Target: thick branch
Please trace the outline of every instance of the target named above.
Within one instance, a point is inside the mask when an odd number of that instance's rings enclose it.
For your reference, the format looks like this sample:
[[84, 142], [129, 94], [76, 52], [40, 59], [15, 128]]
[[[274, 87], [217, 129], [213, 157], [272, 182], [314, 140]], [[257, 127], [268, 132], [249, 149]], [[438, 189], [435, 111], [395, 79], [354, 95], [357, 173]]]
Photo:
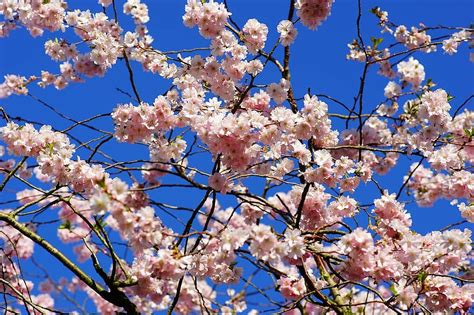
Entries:
[[136, 314], [136, 308], [134, 304], [128, 300], [124, 293], [117, 290], [110, 292], [106, 291], [101, 285], [97, 283], [63, 254], [52, 245], [40, 236], [6, 213], [0, 212], [0, 220], [15, 228], [19, 232], [33, 241], [44, 249], [62, 263], [67, 268], [71, 271], [81, 280], [103, 298], [109, 302], [117, 306], [122, 307], [130, 314]]

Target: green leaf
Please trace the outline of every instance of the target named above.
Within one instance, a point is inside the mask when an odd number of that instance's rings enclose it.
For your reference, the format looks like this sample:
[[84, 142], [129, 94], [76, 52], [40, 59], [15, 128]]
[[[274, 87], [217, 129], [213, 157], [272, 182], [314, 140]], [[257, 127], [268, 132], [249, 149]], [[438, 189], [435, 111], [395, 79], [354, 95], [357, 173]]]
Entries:
[[417, 280], [421, 282], [421, 283], [425, 283], [424, 282], [428, 276], [428, 273], [425, 271], [421, 271], [417, 276]]
[[48, 154], [51, 156], [53, 154], [54, 150], [54, 144], [52, 143], [47, 143], [46, 146], [47, 151], [48, 149]]
[[430, 88], [436, 86], [436, 83], [430, 78], [428, 78], [426, 84], [427, 87]]
[[470, 138], [474, 137], [474, 127], [472, 128], [470, 129], [472, 130], [470, 130], [466, 128], [464, 128], [464, 131], [467, 137]]
[[390, 293], [391, 291], [393, 295], [398, 295], [398, 293], [395, 288], [394, 284], [393, 284], [389, 287]]
[[455, 98], [455, 97], [449, 94], [448, 93], [447, 101], [449, 102]]
[[382, 44], [383, 38], [379, 38], [371, 37], [371, 41], [373, 45], [373, 48], [376, 49], [378, 48], [376, 47], [378, 47], [381, 42]]
[[102, 179], [97, 181], [97, 185], [103, 189], [107, 188], [106, 187], [105, 180], [105, 175]]
[[67, 230], [71, 229], [71, 222], [67, 220], [66, 221], [62, 223], [59, 227], [59, 229], [69, 229]]

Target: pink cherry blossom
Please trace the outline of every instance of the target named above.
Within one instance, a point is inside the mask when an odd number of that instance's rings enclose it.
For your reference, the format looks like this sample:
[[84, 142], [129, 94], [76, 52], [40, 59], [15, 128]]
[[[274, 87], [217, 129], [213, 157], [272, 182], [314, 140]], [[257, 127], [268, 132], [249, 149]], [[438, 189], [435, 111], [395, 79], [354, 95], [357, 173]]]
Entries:
[[280, 35], [280, 40], [283, 46], [288, 46], [292, 44], [295, 40], [298, 33], [297, 29], [296, 29], [291, 21], [287, 20], [283, 20], [278, 24], [277, 28], [278, 32]]
[[331, 11], [332, 4], [335, 0], [297, 0], [295, 3], [295, 7], [297, 10], [297, 14], [301, 19], [303, 24], [309, 28], [313, 30], [315, 29], [327, 18]]
[[245, 43], [250, 52], [254, 54], [260, 49], [264, 48], [266, 40], [267, 40], [268, 28], [265, 24], [260, 23], [257, 19], [250, 19], [245, 24], [242, 29]]
[[408, 83], [412, 84], [413, 89], [417, 89], [425, 78], [425, 74], [424, 67], [420, 62], [412, 57], [407, 60], [409, 61], [404, 61], [400, 62], [397, 66], [397, 71], [402, 81]]

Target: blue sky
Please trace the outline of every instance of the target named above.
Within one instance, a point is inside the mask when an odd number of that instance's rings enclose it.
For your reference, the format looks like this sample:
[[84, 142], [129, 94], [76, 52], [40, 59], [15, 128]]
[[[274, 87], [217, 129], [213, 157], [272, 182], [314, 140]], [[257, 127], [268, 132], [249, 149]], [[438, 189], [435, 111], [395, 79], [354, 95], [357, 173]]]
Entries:
[[[315, 31], [311, 31], [298, 24], [299, 35], [292, 49], [291, 73], [296, 97], [302, 97], [309, 87], [313, 93], [330, 95], [350, 105], [358, 91], [358, 82], [362, 69], [362, 64], [346, 60], [347, 46], [356, 36], [357, 1], [339, 0], [334, 3], [331, 16]], [[79, 120], [101, 113], [111, 112], [117, 104], [131, 102], [127, 96], [117, 91], [118, 88], [131, 93], [127, 70], [123, 62], [119, 61], [103, 78], [87, 79], [85, 83], [72, 84], [64, 90], [58, 91], [51, 87], [46, 89], [32, 87], [29, 92], [47, 102], [65, 114]], [[474, 19], [474, 1], [461, 1], [388, 0], [384, 1], [363, 1], [362, 31], [366, 42], [372, 37], [386, 37], [381, 47], [394, 42], [390, 37], [380, 34], [375, 17], [369, 13], [370, 7], [379, 6], [389, 12], [389, 18], [395, 23], [416, 26], [421, 22], [428, 26], [468, 26]], [[6, 74], [37, 75], [42, 70], [56, 72], [59, 66], [45, 55], [43, 46], [46, 39], [58, 37], [73, 38], [71, 32], [50, 34], [32, 39], [25, 29], [17, 29], [7, 38], [0, 40], [0, 77]], [[185, 1], [162, 0], [148, 2], [151, 20], [147, 25], [154, 39], [154, 47], [163, 51], [207, 46], [209, 42], [199, 36], [197, 29], [188, 29], [182, 23]], [[472, 93], [474, 66], [469, 60], [467, 45], [463, 44], [457, 55], [449, 56], [440, 51], [433, 54], [416, 53], [415, 57], [425, 66], [426, 75], [456, 98], [450, 103], [454, 109]], [[287, 16], [288, 1], [272, 0], [230, 0], [229, 4], [236, 22], [242, 26], [250, 17], [267, 24], [270, 30], [267, 48], [277, 40], [276, 25]], [[60, 130], [71, 124], [28, 97], [13, 96], [0, 102], [10, 116], [20, 116], [27, 119], [53, 125]], [[412, 204], [407, 206], [412, 216], [415, 230], [425, 233], [461, 219], [455, 207], [444, 201], [438, 201], [434, 208], [419, 208]], [[133, 62], [137, 86], [142, 98], [149, 103], [168, 88], [170, 83], [158, 77], [141, 71], [141, 66]], [[365, 113], [369, 112], [380, 102], [384, 100], [383, 90], [388, 80], [375, 74], [377, 69], [373, 68], [369, 72], [365, 96]], [[104, 151], [121, 159], [147, 158], [147, 148], [114, 142], [104, 146]], [[378, 178], [383, 186], [396, 193], [412, 161], [404, 160], [386, 176]], [[183, 192], [170, 189], [153, 196], [161, 201], [183, 202]], [[100, 12], [101, 8], [95, 0], [70, 1], [70, 8], [89, 8], [94, 12]], [[357, 197], [362, 202], [373, 200], [376, 192], [374, 185], [360, 187]], [[55, 241], [56, 229], [40, 227], [39, 232], [71, 256], [71, 250]], [[186, 191], [185, 205], [195, 205], [203, 192]], [[72, 133], [82, 139], [90, 139], [96, 135], [84, 128], [78, 128]], [[112, 131], [113, 127], [110, 117], [96, 121], [97, 126]], [[278, 81], [271, 70], [267, 75], [262, 75], [259, 83], [269, 83]], [[40, 253], [36, 259], [44, 266], [53, 266], [54, 261]], [[119, 19], [124, 30], [132, 30], [130, 18], [121, 15]], [[66, 274], [60, 266], [50, 271], [55, 278]], [[339, 105], [328, 102], [330, 111], [334, 113], [341, 112]], [[9, 190], [1, 194], [0, 200], [11, 199], [14, 195]], [[224, 205], [235, 205], [235, 200], [227, 197], [221, 199]], [[91, 271], [90, 261], [80, 266]], [[283, 51], [280, 47], [276, 55], [281, 57]], [[164, 221], [172, 220], [164, 214]], [[433, 36], [446, 33], [432, 32]], [[207, 165], [206, 161], [195, 161]], [[27, 263], [28, 268], [34, 267]]]

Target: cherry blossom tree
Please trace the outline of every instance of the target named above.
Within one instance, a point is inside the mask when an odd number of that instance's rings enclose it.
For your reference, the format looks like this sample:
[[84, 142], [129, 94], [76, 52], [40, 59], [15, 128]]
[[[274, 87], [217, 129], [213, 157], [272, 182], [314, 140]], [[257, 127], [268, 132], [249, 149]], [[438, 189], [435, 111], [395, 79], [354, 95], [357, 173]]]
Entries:
[[[401, 25], [380, 7], [370, 8], [359, 0], [354, 27], [355, 39], [348, 44], [347, 59], [360, 65], [361, 75], [351, 104], [310, 87], [305, 95], [297, 95], [291, 81], [292, 47], [305, 27], [316, 32], [331, 16], [332, 0], [303, 0], [275, 1], [275, 5], [284, 6], [287, 13], [276, 26], [259, 22], [258, 12], [244, 23], [238, 23], [230, 1], [190, 0], [182, 4], [182, 23], [204, 38], [208, 46], [164, 52], [150, 34], [147, 25], [153, 15], [145, 0], [100, 0], [87, 10], [76, 9], [73, 0], [0, 0], [0, 37], [13, 36], [21, 28], [44, 43], [44, 52], [60, 67], [35, 73], [7, 74], [0, 86], [2, 105], [18, 94], [28, 102], [38, 102], [70, 123], [67, 128], [57, 127], [55, 121], [43, 123], [24, 117], [13, 117], [5, 104], [1, 109], [1, 192], [14, 191], [15, 200], [2, 199], [0, 214], [0, 304], [5, 313], [90, 313], [92, 302], [100, 314], [127, 313], [233, 313], [340, 314], [469, 313], [474, 295], [470, 222], [474, 222], [474, 112], [468, 109], [474, 96], [464, 100], [454, 98], [429, 77], [418, 56], [424, 54], [444, 54], [446, 59], [473, 42], [474, 29], [461, 25]], [[66, 116], [61, 109], [35, 96], [36, 89], [63, 89], [105, 75], [115, 67], [127, 67], [129, 91], [121, 91], [124, 102], [110, 105], [110, 112], [82, 119]], [[433, 208], [439, 198], [451, 201], [451, 211], [460, 211], [463, 222], [446, 222], [447, 228], [423, 234], [414, 231], [407, 204]], [[137, 69], [161, 78], [168, 85], [151, 99], [139, 95], [146, 88], [135, 81]], [[375, 106], [366, 101], [368, 73], [377, 71], [385, 99]], [[118, 159], [103, 149], [111, 143], [135, 156], [131, 159]], [[388, 176], [398, 175], [397, 186], [383, 184], [384, 176], [398, 165], [406, 165]], [[362, 18], [379, 26], [379, 33], [365, 34], [361, 26]], [[368, 187], [376, 188], [377, 196], [367, 203], [363, 197]], [[40, 264], [37, 255], [49, 256], [51, 265]], [[108, 127], [98, 123], [104, 116], [114, 120]], [[66, 268], [60, 279], [53, 274], [53, 268]], [[89, 131], [78, 137], [72, 132], [80, 127]], [[168, 194], [179, 196], [172, 205], [166, 202]], [[268, 40], [270, 34], [279, 34], [275, 43]], [[199, 195], [191, 207], [185, 200]]]

